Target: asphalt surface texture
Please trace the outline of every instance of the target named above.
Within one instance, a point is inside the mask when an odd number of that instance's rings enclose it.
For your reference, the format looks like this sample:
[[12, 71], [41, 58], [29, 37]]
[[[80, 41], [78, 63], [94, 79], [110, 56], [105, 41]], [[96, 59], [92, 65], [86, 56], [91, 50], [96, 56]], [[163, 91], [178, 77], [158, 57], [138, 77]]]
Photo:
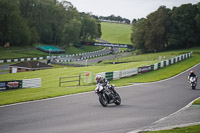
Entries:
[[174, 113], [169, 115], [169, 116], [162, 118], [159, 120], [147, 126], [140, 129], [135, 130], [128, 133], [138, 133], [150, 131], [171, 130], [169, 129], [185, 127], [195, 125], [200, 125], [200, 106], [198, 105], [192, 105], [192, 102], [183, 108]]
[[[152, 83], [138, 84], [122, 87], [116, 87], [116, 90], [120, 95], [122, 99], [122, 103], [120, 106], [110, 105], [107, 107], [102, 107], [98, 100], [98, 96], [94, 92], [90, 92], [48, 99], [5, 106], [0, 106], [0, 132], [3, 133], [75, 133], [124, 133], [144, 130], [158, 124], [164, 124], [166, 123], [161, 123], [163, 119], [167, 120], [168, 116], [181, 109], [200, 96], [200, 87], [198, 85], [196, 90], [192, 90], [189, 83], [187, 81], [187, 77], [190, 70], [189, 70], [181, 74], [170, 79]], [[200, 65], [195, 66], [193, 69], [197, 75], [200, 75]], [[195, 116], [191, 118], [191, 122], [200, 121], [198, 117]], [[197, 113], [199, 113], [199, 108], [194, 107]], [[180, 114], [180, 118], [176, 115], [182, 122], [181, 117], [185, 114]], [[176, 119], [178, 124], [178, 119]]]

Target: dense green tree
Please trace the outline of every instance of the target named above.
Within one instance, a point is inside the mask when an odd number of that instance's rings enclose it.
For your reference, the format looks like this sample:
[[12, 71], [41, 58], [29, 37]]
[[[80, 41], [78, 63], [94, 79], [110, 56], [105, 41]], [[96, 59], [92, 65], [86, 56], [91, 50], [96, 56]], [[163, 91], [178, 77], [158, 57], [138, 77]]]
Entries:
[[139, 21], [132, 23], [132, 28], [131, 41], [136, 48], [137, 49], [141, 49], [139, 50], [145, 51], [145, 45], [144, 47], [145, 39], [144, 41], [145, 31], [145, 27], [144, 27], [146, 19], [142, 18], [144, 19], [140, 19]]
[[94, 18], [92, 18], [87, 14], [83, 14], [81, 18], [82, 28], [81, 27], [81, 32], [80, 36], [83, 41], [93, 41], [95, 39], [100, 37], [101, 33], [99, 33], [99, 28], [98, 24]]
[[120, 17], [122, 16], [109, 15], [111, 16], [103, 17], [105, 16], [100, 16], [99, 19], [101, 20], [114, 21], [127, 24], [130, 24], [131, 21], [128, 19]]
[[80, 13], [76, 9], [70, 2], [64, 0], [60, 2], [57, 0], [1, 0], [0, 3], [0, 43], [3, 44], [9, 42], [15, 45], [27, 45], [32, 44], [38, 42], [46, 44], [51, 44], [62, 45], [67, 46], [71, 44], [73, 45], [79, 43], [81, 39], [88, 40], [93, 40], [96, 38], [101, 36], [101, 26], [99, 22], [95, 19], [89, 15], [85, 15], [81, 17]]
[[70, 45], [71, 43], [72, 45], [75, 44], [75, 45], [78, 44], [80, 41], [80, 37], [81, 27], [81, 23], [80, 21], [76, 19], [72, 19], [69, 24], [66, 25], [64, 33], [62, 42], [63, 42], [64, 45], [65, 43], [64, 47], [66, 47]]
[[146, 51], [150, 52], [157, 51], [162, 51], [166, 49], [167, 45], [167, 36], [168, 30], [170, 26], [170, 22], [171, 23], [169, 18], [168, 13], [170, 10], [171, 9], [167, 9], [165, 6], [161, 6], [158, 10], [154, 12], [147, 16], [146, 25], [146, 29], [144, 39], [145, 37], [145, 45]]
[[0, 43], [3, 44], [7, 42], [12, 43], [10, 44], [16, 46], [23, 45], [21, 46], [28, 45], [30, 42], [31, 38], [30, 33], [30, 29], [27, 24], [26, 20], [22, 17], [21, 17], [19, 8], [18, 3], [17, 1], [7, 0], [1, 0], [0, 3]]
[[199, 37], [200, 35], [200, 3], [192, 5], [193, 4], [186, 4], [182, 5], [179, 7], [175, 7], [171, 10], [166, 8], [167, 7], [161, 7], [156, 11], [148, 15], [146, 19], [141, 22], [141, 21], [134, 20], [132, 24], [132, 31], [131, 40], [132, 42], [138, 49], [142, 49], [146, 52], [161, 51], [169, 49], [182, 48], [190, 47], [194, 46], [199, 45], [200, 41]]
[[137, 49], [141, 49], [143, 51], [148, 52], [161, 51], [166, 49], [167, 45], [167, 34], [171, 23], [169, 18], [168, 13], [170, 10], [163, 6], [161, 6], [158, 10], [152, 13], [147, 16], [147, 19], [135, 20], [133, 21], [132, 25], [132, 31], [131, 40]]
[[198, 43], [196, 44], [200, 45], [200, 37], [199, 39], [200, 33], [200, 1], [197, 5], [198, 11], [196, 17], [195, 17], [197, 29], [197, 34], [198, 38], [197, 39]]
[[197, 37], [198, 37], [196, 33], [196, 23], [195, 18], [197, 14], [197, 7], [196, 5], [188, 4], [184, 4], [179, 7], [173, 8], [174, 9], [170, 12], [170, 16], [172, 23], [172, 25], [168, 34], [168, 44], [170, 48], [182, 48], [194, 46], [197, 42]]

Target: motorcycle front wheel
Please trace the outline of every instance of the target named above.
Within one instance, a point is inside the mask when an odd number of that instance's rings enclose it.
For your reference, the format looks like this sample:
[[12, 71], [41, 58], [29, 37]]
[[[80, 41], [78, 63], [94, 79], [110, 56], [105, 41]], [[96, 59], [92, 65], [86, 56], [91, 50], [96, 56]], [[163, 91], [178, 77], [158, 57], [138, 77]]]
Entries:
[[194, 83], [192, 83], [192, 89], [196, 89], [196, 84]]
[[120, 105], [121, 103], [121, 98], [119, 94], [117, 92], [116, 95], [116, 99], [115, 103], [116, 105]]
[[196, 87], [197, 86], [192, 86], [192, 89], [195, 89]]
[[103, 107], [107, 107], [108, 105], [108, 100], [105, 94], [101, 93], [100, 95], [99, 93], [99, 101]]

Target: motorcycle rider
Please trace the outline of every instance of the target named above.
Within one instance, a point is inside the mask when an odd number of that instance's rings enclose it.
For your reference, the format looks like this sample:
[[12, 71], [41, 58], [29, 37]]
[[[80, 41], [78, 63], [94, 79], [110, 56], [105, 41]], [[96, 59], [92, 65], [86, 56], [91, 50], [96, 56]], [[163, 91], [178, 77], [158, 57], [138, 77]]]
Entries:
[[[115, 86], [111, 85], [110, 85], [109, 81], [107, 79], [100, 75], [97, 75], [96, 78], [96, 86], [98, 83], [102, 84], [102, 86], [106, 89], [112, 90], [111, 91], [111, 92], [115, 92], [116, 91], [112, 88]], [[112, 97], [111, 98], [113, 97], [110, 95], [108, 95]]]
[[190, 73], [188, 77], [189, 80], [191, 77], [195, 77], [197, 82], [198, 77], [196, 75], [193, 70], [191, 71], [190, 72]]
[[101, 84], [104, 86], [109, 86], [109, 81], [107, 81], [107, 79], [100, 75], [97, 75], [96, 78], [96, 84], [100, 83]]

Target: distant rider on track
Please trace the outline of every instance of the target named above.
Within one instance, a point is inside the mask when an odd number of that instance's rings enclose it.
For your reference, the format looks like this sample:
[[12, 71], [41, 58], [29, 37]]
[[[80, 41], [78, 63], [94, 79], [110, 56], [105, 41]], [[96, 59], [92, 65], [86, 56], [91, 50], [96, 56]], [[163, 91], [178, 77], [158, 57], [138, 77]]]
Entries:
[[191, 77], [195, 77], [197, 82], [198, 77], [196, 75], [193, 70], [191, 71], [190, 72], [190, 73], [188, 77], [189, 80]]

